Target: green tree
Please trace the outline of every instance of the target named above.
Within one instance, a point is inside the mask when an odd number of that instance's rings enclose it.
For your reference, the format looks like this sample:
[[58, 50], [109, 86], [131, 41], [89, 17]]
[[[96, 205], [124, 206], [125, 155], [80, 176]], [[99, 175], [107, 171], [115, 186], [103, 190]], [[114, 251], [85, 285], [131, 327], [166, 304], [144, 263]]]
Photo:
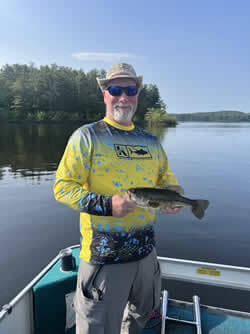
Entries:
[[157, 108], [162, 109], [162, 107], [164, 108], [163, 102], [160, 97], [159, 91], [156, 85], [148, 84], [150, 85], [144, 84], [139, 96], [139, 101], [136, 116], [136, 120], [140, 121], [144, 120], [145, 116], [146, 113], [149, 108]]
[[19, 120], [23, 119], [24, 109], [24, 102], [21, 96], [15, 96], [13, 99], [13, 101], [11, 107], [10, 118], [13, 120]]
[[169, 125], [176, 125], [176, 118], [172, 117], [169, 117], [165, 110], [158, 108], [148, 108], [148, 110], [146, 114], [145, 115], [145, 119], [147, 122], [149, 126], [155, 126], [156, 124]]
[[[11, 119], [46, 121], [75, 120], [79, 120], [88, 122], [97, 120], [101, 118], [105, 115], [105, 105], [103, 101], [103, 96], [97, 82], [96, 77], [105, 77], [106, 73], [104, 70], [100, 70], [94, 69], [86, 73], [82, 70], [74, 70], [69, 67], [59, 66], [55, 64], [42, 66], [36, 68], [32, 63], [28, 65], [13, 64], [15, 65], [4, 65], [0, 70], [0, 113], [4, 109], [8, 111]], [[136, 120], [143, 120], [148, 108], [156, 108], [166, 110], [166, 106], [160, 97], [159, 91], [156, 85], [143, 85], [140, 95], [136, 116]]]

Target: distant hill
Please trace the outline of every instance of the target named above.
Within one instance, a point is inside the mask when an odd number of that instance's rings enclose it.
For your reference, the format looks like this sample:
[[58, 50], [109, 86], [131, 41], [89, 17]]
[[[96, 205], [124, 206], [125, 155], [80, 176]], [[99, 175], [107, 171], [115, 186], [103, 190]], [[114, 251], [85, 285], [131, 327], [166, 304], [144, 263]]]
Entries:
[[208, 112], [192, 113], [172, 114], [168, 114], [168, 116], [175, 117], [177, 121], [194, 121], [223, 122], [250, 122], [250, 113], [246, 113], [238, 111], [224, 110], [225, 111]]

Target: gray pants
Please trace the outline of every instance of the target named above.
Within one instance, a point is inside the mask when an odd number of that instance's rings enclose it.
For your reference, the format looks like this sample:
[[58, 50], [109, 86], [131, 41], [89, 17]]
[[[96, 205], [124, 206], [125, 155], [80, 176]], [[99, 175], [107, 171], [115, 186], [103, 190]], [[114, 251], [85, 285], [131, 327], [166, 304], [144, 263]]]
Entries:
[[78, 273], [77, 286], [74, 302], [76, 314], [76, 334], [139, 334], [152, 314], [153, 310], [159, 306], [161, 286], [161, 274], [155, 248], [148, 256], [138, 261], [121, 264], [99, 265], [92, 265], [81, 260]]

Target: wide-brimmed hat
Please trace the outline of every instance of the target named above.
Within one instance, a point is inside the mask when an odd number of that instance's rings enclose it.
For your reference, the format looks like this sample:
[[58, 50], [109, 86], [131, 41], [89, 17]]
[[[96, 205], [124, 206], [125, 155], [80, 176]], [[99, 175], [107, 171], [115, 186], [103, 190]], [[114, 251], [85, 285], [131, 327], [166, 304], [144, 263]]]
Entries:
[[97, 78], [97, 80], [99, 87], [103, 90], [107, 89], [110, 82], [115, 79], [120, 78], [127, 78], [135, 80], [137, 88], [140, 91], [142, 87], [142, 83], [143, 77], [141, 76], [137, 76], [135, 71], [132, 65], [125, 63], [118, 63], [120, 64], [116, 64], [112, 65], [111, 69], [107, 72], [106, 77], [107, 78]]

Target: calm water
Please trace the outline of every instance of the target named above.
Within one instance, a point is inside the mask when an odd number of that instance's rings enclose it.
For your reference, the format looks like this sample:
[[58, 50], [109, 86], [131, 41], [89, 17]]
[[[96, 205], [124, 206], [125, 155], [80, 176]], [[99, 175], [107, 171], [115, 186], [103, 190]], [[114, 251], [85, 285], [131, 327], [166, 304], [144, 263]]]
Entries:
[[[165, 256], [250, 267], [250, 179], [249, 175], [250, 167], [249, 145], [250, 141], [250, 123], [181, 123], [175, 128], [156, 130], [168, 155], [171, 168], [184, 188], [187, 197], [210, 199], [210, 206], [201, 222], [193, 216], [188, 208], [176, 215], [168, 215], [159, 213], [157, 223], [157, 248], [159, 256]], [[9, 125], [0, 125], [0, 297], [0, 306], [9, 301], [63, 248], [72, 245], [79, 244], [79, 214], [55, 201], [52, 190], [56, 169], [70, 134], [80, 125], [23, 125], [11, 124]], [[212, 288], [169, 281], [167, 287], [172, 298], [189, 300], [195, 292], [201, 296], [201, 303], [250, 311], [250, 293], [234, 291], [230, 289]]]

